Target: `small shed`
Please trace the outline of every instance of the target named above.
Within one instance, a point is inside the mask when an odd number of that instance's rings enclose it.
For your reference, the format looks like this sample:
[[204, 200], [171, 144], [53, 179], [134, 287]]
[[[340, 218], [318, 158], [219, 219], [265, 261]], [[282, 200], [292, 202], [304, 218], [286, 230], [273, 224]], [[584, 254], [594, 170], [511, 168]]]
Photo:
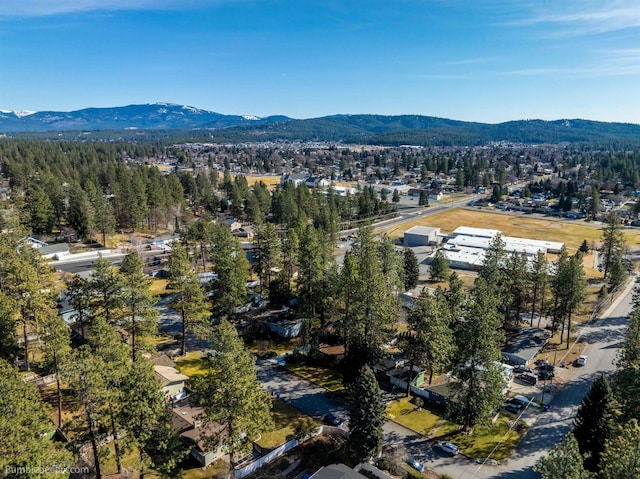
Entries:
[[440, 234], [440, 228], [421, 226], [415, 226], [404, 232], [404, 246], [407, 247], [425, 246], [436, 245], [438, 242], [438, 238]]

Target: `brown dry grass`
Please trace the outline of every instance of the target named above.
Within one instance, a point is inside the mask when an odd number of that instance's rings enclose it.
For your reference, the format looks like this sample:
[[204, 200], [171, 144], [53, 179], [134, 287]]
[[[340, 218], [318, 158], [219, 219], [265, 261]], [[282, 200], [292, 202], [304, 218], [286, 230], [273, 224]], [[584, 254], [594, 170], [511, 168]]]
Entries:
[[245, 176], [246, 179], [249, 186], [251, 187], [260, 180], [269, 188], [274, 187], [280, 184], [281, 176], [279, 175], [276, 176], [272, 175], [266, 175], [262, 176]]
[[[577, 249], [585, 238], [589, 244], [600, 241], [602, 233], [600, 225], [585, 223], [577, 223], [534, 218], [523, 215], [512, 215], [486, 211], [462, 209], [457, 208], [415, 219], [382, 231], [394, 238], [399, 237], [408, 229], [414, 226], [427, 226], [440, 227], [443, 233], [452, 233], [458, 226], [463, 226], [498, 229], [505, 235], [552, 241], [564, 242], [568, 248]], [[640, 247], [640, 230], [625, 230], [627, 244], [632, 247]]]

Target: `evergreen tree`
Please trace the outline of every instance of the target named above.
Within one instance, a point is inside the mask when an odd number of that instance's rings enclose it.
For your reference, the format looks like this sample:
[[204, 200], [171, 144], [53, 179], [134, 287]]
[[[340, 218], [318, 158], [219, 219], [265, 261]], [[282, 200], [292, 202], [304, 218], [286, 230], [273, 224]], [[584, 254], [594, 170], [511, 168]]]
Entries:
[[615, 380], [615, 388], [616, 397], [621, 405], [622, 417], [627, 420], [631, 418], [636, 418], [640, 417], [640, 369], [640, 308], [636, 305], [629, 316], [629, 318], [625, 340], [622, 345], [617, 364], [620, 369]]
[[[507, 260], [507, 255], [505, 249], [505, 244], [500, 234], [498, 234], [489, 242], [489, 247], [485, 253], [484, 262], [478, 273], [478, 277], [484, 280], [485, 285], [491, 289], [491, 294], [496, 297], [497, 305], [505, 305], [509, 304], [509, 297], [508, 293], [509, 287], [509, 278], [506, 272], [505, 267]], [[509, 308], [504, 308], [504, 322], [508, 322], [509, 318]]]
[[369, 366], [365, 365], [360, 371], [350, 390], [352, 401], [352, 405], [350, 409], [349, 424], [350, 435], [349, 440], [349, 450], [356, 463], [365, 462], [372, 458], [376, 457], [382, 448], [384, 419], [383, 414], [385, 407], [377, 381]]
[[106, 235], [111, 234], [115, 232], [116, 222], [115, 213], [112, 205], [108, 199], [100, 192], [98, 192], [93, 199], [91, 203], [92, 204], [93, 224], [94, 228], [102, 235], [102, 243], [106, 248]]
[[50, 232], [56, 221], [54, 208], [49, 197], [42, 187], [38, 183], [34, 183], [27, 191], [25, 200], [28, 220], [28, 225], [34, 234], [40, 235]]
[[79, 238], [88, 238], [90, 231], [93, 226], [93, 222], [92, 209], [87, 195], [78, 184], [73, 184], [69, 192], [69, 201], [67, 211], [67, 220], [70, 226], [74, 228]]
[[573, 433], [578, 443], [580, 452], [585, 458], [585, 468], [594, 472], [598, 470], [602, 453], [603, 453], [606, 441], [612, 437], [613, 427], [613, 398], [610, 386], [605, 376], [600, 374], [583, 399], [576, 415]]
[[403, 256], [404, 272], [404, 286], [405, 292], [414, 288], [418, 285], [419, 277], [419, 266], [417, 258], [414, 252], [409, 248], [405, 248]]
[[605, 451], [602, 455], [600, 472], [599, 477], [603, 479], [626, 479], [640, 477], [640, 427], [636, 419], [634, 418], [614, 431], [611, 438], [605, 443]]
[[85, 325], [87, 321], [91, 319], [91, 309], [93, 300], [92, 295], [92, 290], [90, 281], [75, 274], [67, 284], [67, 288], [66, 295], [70, 305], [74, 311], [73, 319], [80, 325], [81, 336], [86, 337]]
[[496, 407], [503, 398], [503, 391], [506, 385], [499, 363], [501, 358], [500, 347], [503, 337], [497, 299], [493, 289], [486, 284], [484, 279], [479, 277], [473, 290], [471, 303], [468, 308], [464, 321], [457, 330], [456, 344], [457, 351], [454, 363], [454, 374], [451, 381], [451, 389], [460, 408], [454, 412], [458, 414], [465, 430], [472, 428], [476, 424], [488, 424]]
[[129, 371], [128, 353], [127, 346], [123, 343], [121, 335], [114, 327], [106, 322], [103, 317], [98, 317], [93, 325], [89, 341], [92, 354], [97, 358], [98, 362], [102, 367], [100, 373], [104, 390], [99, 391], [102, 395], [99, 399], [104, 407], [104, 427], [109, 431], [113, 438], [114, 450], [118, 473], [122, 473], [122, 457], [124, 453], [121, 445], [122, 425], [118, 420], [120, 409], [127, 399], [124, 395], [122, 385]]
[[526, 255], [524, 253], [520, 254], [514, 251], [509, 257], [506, 262], [505, 273], [508, 280], [506, 293], [508, 300], [507, 307], [513, 324], [518, 325], [521, 319], [521, 313], [525, 307], [525, 303], [528, 295], [527, 273], [528, 267]]
[[[22, 380], [17, 371], [7, 362], [0, 359], [0, 425], [0, 468], [4, 477], [25, 479], [30, 478], [43, 479], [68, 477], [68, 472], [51, 472], [46, 469], [52, 466], [64, 467], [73, 465], [71, 455], [56, 443], [44, 437], [55, 430], [46, 406], [43, 402], [37, 389], [31, 384]], [[11, 468], [26, 468], [28, 473], [13, 473]]]
[[179, 244], [175, 244], [169, 262], [170, 287], [179, 292], [174, 307], [180, 312], [182, 329], [181, 340], [181, 356], [186, 355], [186, 337], [187, 333], [205, 334], [206, 322], [210, 314], [209, 308], [201, 285], [192, 268], [185, 249]]
[[171, 412], [167, 410], [165, 399], [160, 388], [160, 384], [150, 361], [139, 355], [133, 362], [129, 371], [122, 383], [123, 396], [126, 397], [119, 412], [118, 420], [126, 432], [123, 439], [125, 448], [129, 450], [137, 449], [139, 454], [136, 466], [142, 479], [148, 469], [163, 470], [174, 473], [170, 477], [176, 477], [179, 472], [178, 464], [187, 455], [188, 451], [171, 428], [167, 428], [171, 421]]
[[409, 328], [405, 349], [405, 356], [409, 358], [411, 374], [413, 374], [413, 365], [427, 369], [429, 375], [428, 381], [431, 385], [434, 373], [443, 373], [450, 364], [454, 351], [454, 341], [451, 326], [452, 319], [444, 294], [439, 288], [434, 296], [430, 295], [424, 288], [417, 301], [416, 307], [409, 314], [407, 319]]
[[443, 281], [447, 279], [450, 273], [449, 261], [444, 254], [441, 249], [438, 249], [431, 260], [430, 265], [430, 277], [432, 281]]
[[399, 312], [397, 299], [393, 294], [383, 274], [377, 250], [377, 243], [369, 228], [361, 228], [354, 242], [352, 250], [346, 253], [341, 278], [344, 307], [344, 330], [347, 370], [344, 375], [347, 382], [366, 364], [373, 365], [381, 358], [383, 345], [389, 342], [394, 334]]
[[600, 253], [602, 256], [602, 266], [605, 278], [608, 278], [613, 264], [618, 258], [622, 259], [626, 249], [626, 241], [621, 228], [620, 218], [615, 212], [611, 212], [607, 217], [603, 225], [602, 236], [602, 244], [600, 248]]
[[589, 253], [590, 250], [589, 245], [586, 239], [584, 239], [579, 248], [579, 251], [585, 254]]
[[136, 341], [136, 334], [154, 334], [157, 325], [158, 311], [153, 307], [155, 300], [150, 291], [151, 285], [151, 279], [143, 273], [143, 261], [137, 253], [133, 252], [128, 254], [123, 261], [120, 269], [120, 273], [122, 278], [122, 296], [125, 310], [124, 313], [129, 320], [129, 330], [131, 337], [132, 361], [136, 361], [136, 349], [139, 345]]
[[278, 269], [282, 267], [282, 260], [281, 253], [282, 247], [280, 239], [272, 223], [267, 223], [257, 228], [254, 242], [255, 246], [254, 252], [256, 272], [261, 281], [261, 291], [264, 287], [268, 292], [270, 283], [274, 270]]
[[547, 292], [549, 280], [549, 267], [548, 262], [544, 253], [539, 251], [533, 259], [528, 276], [532, 293], [531, 306], [531, 313], [530, 326], [533, 327], [533, 322], [538, 304], [540, 304], [538, 311], [539, 318], [538, 327], [544, 310], [544, 302]]
[[501, 186], [497, 185], [496, 184], [493, 188], [491, 197], [490, 199], [491, 203], [497, 203], [501, 201], [502, 197], [502, 190]]
[[599, 191], [597, 187], [592, 187], [592, 194], [587, 211], [588, 215], [592, 220], [596, 219], [601, 207], [600, 200], [600, 195]]
[[449, 287], [444, 294], [446, 300], [453, 320], [458, 320], [462, 315], [464, 308], [466, 297], [464, 290], [464, 284], [455, 271], [450, 274], [448, 282], [449, 282]]
[[323, 273], [323, 261], [321, 253], [321, 247], [317, 230], [311, 225], [307, 225], [300, 237], [298, 260], [298, 279], [297, 283], [301, 304], [302, 310], [313, 317], [317, 311], [321, 294], [321, 288]]
[[217, 278], [212, 283], [214, 294], [213, 301], [215, 310], [228, 317], [232, 316], [238, 307], [245, 304], [247, 300], [247, 291], [246, 286], [249, 276], [249, 264], [245, 254], [238, 240], [234, 238], [228, 228], [222, 224], [214, 224], [210, 255]]
[[395, 203], [399, 203], [400, 201], [400, 197], [399, 193], [397, 189], [394, 189], [392, 196], [392, 202]]
[[50, 308], [44, 314], [42, 325], [42, 332], [40, 336], [43, 343], [44, 360], [43, 363], [51, 372], [55, 378], [56, 382], [57, 424], [58, 429], [62, 429], [62, 404], [61, 381], [61, 370], [65, 361], [67, 360], [71, 349], [70, 340], [70, 330], [65, 323], [62, 317], [58, 315], [56, 309]]
[[560, 342], [562, 342], [566, 324], [567, 339], [567, 349], [570, 341], [571, 327], [571, 318], [581, 305], [586, 295], [586, 288], [587, 284], [582, 264], [582, 259], [580, 255], [575, 255], [571, 257], [563, 260], [559, 258], [554, 285], [555, 304], [554, 319], [562, 322]]
[[396, 251], [393, 240], [386, 235], [384, 235], [378, 243], [378, 255], [380, 259], [380, 264], [383, 276], [385, 277], [389, 289], [396, 297], [403, 289], [403, 278], [404, 272], [402, 256]]
[[582, 457], [579, 450], [577, 441], [572, 433], [568, 433], [561, 442], [552, 449], [549, 454], [540, 458], [534, 467], [534, 471], [541, 473], [542, 479], [589, 479], [589, 473], [584, 469]]
[[73, 351], [70, 360], [65, 364], [64, 374], [66, 381], [72, 390], [81, 417], [85, 428], [85, 433], [76, 439], [80, 445], [88, 438], [92, 448], [95, 474], [97, 479], [101, 479], [101, 464], [99, 452], [100, 431], [105, 426], [104, 420], [108, 391], [103, 371], [107, 367], [101, 357], [95, 355], [88, 345], [83, 345]]
[[0, 291], [0, 358], [8, 360], [13, 360], [18, 350], [18, 346], [16, 332], [18, 324], [15, 303], [4, 292]]
[[215, 328], [211, 336], [212, 348], [216, 353], [207, 363], [206, 374], [194, 378], [193, 387], [198, 403], [205, 409], [205, 422], [222, 425], [222, 431], [219, 436], [209, 438], [210, 444], [223, 444], [230, 457], [231, 468], [235, 466], [238, 453], [250, 451], [252, 444], [261, 433], [268, 431], [273, 427], [273, 421], [270, 414], [271, 400], [268, 393], [263, 390], [256, 377], [255, 358], [246, 350], [233, 325], [224, 319]]
[[107, 259], [100, 256], [94, 263], [94, 269], [89, 284], [91, 291], [93, 316], [102, 316], [109, 323], [113, 322], [119, 319], [120, 309], [123, 305], [122, 290], [122, 281], [116, 270]]

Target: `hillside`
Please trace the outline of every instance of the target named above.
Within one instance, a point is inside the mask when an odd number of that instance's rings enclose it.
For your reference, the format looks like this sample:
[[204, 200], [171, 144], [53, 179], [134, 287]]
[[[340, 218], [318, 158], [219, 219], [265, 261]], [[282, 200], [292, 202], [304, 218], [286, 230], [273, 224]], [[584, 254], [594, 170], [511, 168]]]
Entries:
[[[506, 142], [532, 144], [539, 143], [577, 143], [627, 145], [640, 145], [640, 124], [610, 123], [578, 119], [549, 121], [537, 120], [523, 120], [492, 124], [459, 121], [421, 115], [335, 115], [318, 118], [296, 120], [283, 116], [259, 117], [221, 114], [188, 106], [162, 103], [108, 108], [90, 108], [69, 112], [12, 112], [0, 111], [0, 132], [12, 134], [23, 133], [19, 136], [60, 137], [61, 132], [94, 132], [90, 138], [174, 138], [226, 142], [267, 141], [328, 141], [396, 146], [405, 144], [430, 146], [481, 145], [497, 142]], [[74, 138], [72, 133], [64, 133], [65, 139]]]

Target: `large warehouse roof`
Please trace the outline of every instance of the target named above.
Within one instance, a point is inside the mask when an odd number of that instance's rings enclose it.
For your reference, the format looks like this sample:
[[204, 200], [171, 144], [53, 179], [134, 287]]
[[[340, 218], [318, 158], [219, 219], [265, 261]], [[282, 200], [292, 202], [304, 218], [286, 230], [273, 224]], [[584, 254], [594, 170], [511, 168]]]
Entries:
[[471, 227], [461, 226], [455, 229], [452, 235], [460, 235], [476, 237], [492, 238], [501, 233], [499, 230], [483, 228], [477, 228]]

